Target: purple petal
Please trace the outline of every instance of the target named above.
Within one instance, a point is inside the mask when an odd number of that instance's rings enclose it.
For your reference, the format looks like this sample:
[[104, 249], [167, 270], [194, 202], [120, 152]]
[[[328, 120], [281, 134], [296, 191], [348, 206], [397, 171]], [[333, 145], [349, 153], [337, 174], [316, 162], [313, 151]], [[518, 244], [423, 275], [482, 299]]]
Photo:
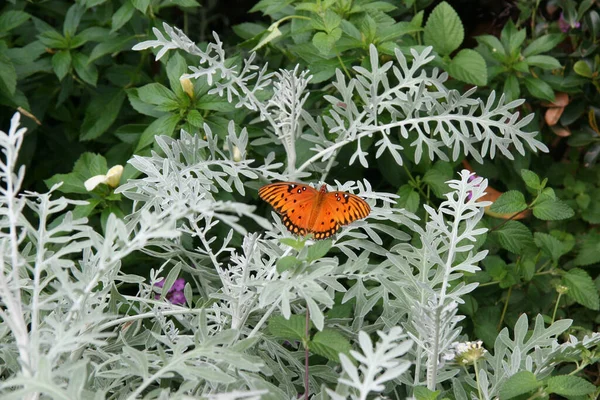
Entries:
[[159, 281], [154, 284], [154, 286], [156, 286], [161, 288], [163, 287], [165, 282], [165, 278], [164, 277]]
[[184, 296], [183, 292], [179, 291], [174, 291], [176, 292], [171, 293], [168, 295], [168, 299], [171, 303], [176, 304], [185, 304], [186, 300], [185, 296]]
[[176, 279], [169, 292], [176, 291], [182, 291], [184, 288], [186, 283], [184, 278], [180, 278]]

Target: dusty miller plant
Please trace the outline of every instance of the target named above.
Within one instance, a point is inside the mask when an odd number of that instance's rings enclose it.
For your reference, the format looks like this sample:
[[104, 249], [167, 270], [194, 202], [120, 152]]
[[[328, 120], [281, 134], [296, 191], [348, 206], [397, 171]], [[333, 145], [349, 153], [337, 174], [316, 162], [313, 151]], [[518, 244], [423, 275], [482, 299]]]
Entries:
[[[287, 155], [285, 168], [272, 154], [262, 161], [248, 158], [248, 133], [230, 124], [224, 143], [205, 125], [201, 135], [182, 131], [178, 139], [157, 136], [157, 150], [148, 156], [136, 156], [129, 162], [144, 175], [119, 187], [118, 191], [133, 201], [134, 211], [122, 221], [112, 216], [102, 236], [66, 211], [78, 202], [45, 194], [19, 193], [24, 171], [15, 165], [23, 134], [17, 113], [7, 134], [0, 131], [0, 143], [5, 155], [1, 166], [2, 188], [0, 194], [0, 316], [5, 323], [0, 330], [0, 354], [4, 380], [0, 387], [2, 398], [118, 398], [293, 399], [301, 392], [305, 372], [302, 352], [292, 350], [266, 329], [272, 316], [309, 315], [318, 332], [333, 328], [354, 343], [354, 350], [339, 356], [340, 362], [318, 366], [320, 373], [309, 375], [309, 390], [320, 398], [359, 399], [386, 394], [394, 385], [409, 394], [416, 385], [443, 390], [452, 378], [456, 398], [468, 398], [469, 387], [476, 387], [492, 399], [501, 385], [514, 372], [525, 368], [543, 377], [555, 363], [598, 343], [597, 336], [561, 345], [549, 335], [566, 329], [568, 322], [560, 321], [546, 329], [536, 321], [536, 341], [522, 345], [527, 323], [519, 320], [513, 345], [506, 330], [501, 333], [493, 355], [481, 364], [481, 379], [476, 383], [471, 373], [444, 358], [460, 335], [457, 305], [476, 286], [461, 284], [462, 273], [475, 273], [486, 252], [478, 250], [476, 240], [486, 232], [477, 224], [487, 203], [480, 201], [488, 182], [462, 171], [438, 209], [427, 207], [428, 222], [422, 227], [415, 215], [393, 207], [396, 195], [374, 191], [368, 181], [336, 182], [333, 188], [357, 193], [367, 200], [373, 210], [368, 219], [343, 228], [332, 241], [295, 241], [275, 216], [273, 226], [244, 201], [226, 200], [246, 195], [253, 182], [307, 177], [320, 167], [323, 181], [334, 164], [337, 150], [349, 143], [358, 144], [353, 160], [366, 161], [361, 139], [377, 134], [377, 156], [388, 150], [401, 165], [400, 146], [391, 141], [391, 128], [399, 127], [403, 136], [414, 135], [417, 151], [427, 148], [430, 157], [446, 158], [445, 147], [455, 159], [461, 151], [478, 159], [497, 150], [510, 157], [509, 145], [524, 152], [523, 142], [533, 149], [546, 149], [532, 134], [520, 130], [528, 121], [509, 111], [520, 103], [484, 102], [444, 88], [445, 74], [420, 70], [429, 60], [428, 51], [415, 53], [411, 67], [398, 52], [398, 67], [389, 62], [379, 67], [375, 48], [371, 48], [371, 70], [357, 68], [357, 77], [348, 81], [339, 73], [335, 85], [340, 97], [327, 97], [333, 108], [328, 115], [313, 117], [303, 110], [310, 73], [298, 70], [271, 72], [254, 64], [254, 54], [239, 67], [228, 67], [218, 36], [203, 52], [179, 30], [164, 26], [167, 37], [155, 29], [157, 39], [138, 44], [135, 49], [158, 47], [157, 59], [170, 49], [182, 49], [199, 58], [198, 66], [190, 67], [189, 78], [206, 77], [214, 92], [257, 113], [270, 129], [268, 140], [280, 142]], [[133, 252], [142, 252], [155, 259], [158, 268], [149, 271], [150, 279], [120, 272], [121, 260]], [[186, 304], [177, 305], [166, 302], [164, 294], [182, 271], [192, 279], [185, 287]], [[296, 167], [296, 141], [302, 135], [316, 144], [310, 162]], [[354, 316], [352, 320], [326, 317], [326, 311], [335, 305], [338, 293], [342, 303], [354, 301]], [[373, 323], [364, 318], [381, 302], [384, 310]], [[138, 285], [136, 295], [120, 293], [123, 283]], [[22, 215], [26, 206], [39, 216], [34, 225]], [[257, 93], [273, 86], [272, 98], [261, 102]], [[249, 232], [250, 221], [267, 230], [264, 235]], [[161, 298], [154, 283], [166, 275]], [[411, 234], [421, 236], [421, 245], [409, 245]], [[291, 268], [280, 268], [279, 261], [294, 259]], [[388, 72], [394, 73], [399, 84], [390, 86]], [[330, 142], [325, 135], [325, 128], [337, 138]], [[362, 100], [361, 106], [352, 101], [356, 93]], [[390, 249], [383, 245], [392, 239], [396, 244]], [[341, 279], [355, 282], [348, 288]]]

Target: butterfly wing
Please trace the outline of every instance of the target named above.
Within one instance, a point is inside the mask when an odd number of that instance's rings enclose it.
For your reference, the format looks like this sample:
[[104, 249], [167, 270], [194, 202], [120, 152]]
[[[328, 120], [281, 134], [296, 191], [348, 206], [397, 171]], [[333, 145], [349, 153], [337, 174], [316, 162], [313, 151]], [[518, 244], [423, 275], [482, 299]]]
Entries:
[[337, 191], [325, 194], [320, 211], [310, 230], [314, 233], [315, 239], [324, 239], [329, 237], [336, 233], [342, 225], [346, 225], [359, 219], [367, 217], [370, 212], [370, 208], [367, 202], [358, 196], [349, 193]]
[[294, 234], [305, 235], [310, 231], [309, 228], [310, 217], [315, 209], [319, 192], [315, 189], [305, 184], [292, 182], [279, 182], [261, 187], [259, 191], [259, 196], [271, 205], [278, 213], [282, 215], [282, 221], [288, 230]]

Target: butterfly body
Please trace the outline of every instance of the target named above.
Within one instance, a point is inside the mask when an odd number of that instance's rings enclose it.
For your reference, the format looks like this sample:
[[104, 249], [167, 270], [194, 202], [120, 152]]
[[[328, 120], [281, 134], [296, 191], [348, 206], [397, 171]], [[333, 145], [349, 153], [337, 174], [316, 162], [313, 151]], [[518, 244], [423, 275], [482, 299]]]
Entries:
[[369, 214], [370, 208], [366, 201], [355, 195], [341, 191], [327, 192], [327, 185], [322, 185], [319, 191], [305, 184], [294, 182], [279, 182], [261, 187], [259, 191], [259, 196], [270, 204], [282, 216], [282, 220], [287, 229], [294, 234], [303, 235], [313, 233], [315, 239], [325, 239], [336, 233], [342, 225], [346, 225], [356, 220], [364, 218]]

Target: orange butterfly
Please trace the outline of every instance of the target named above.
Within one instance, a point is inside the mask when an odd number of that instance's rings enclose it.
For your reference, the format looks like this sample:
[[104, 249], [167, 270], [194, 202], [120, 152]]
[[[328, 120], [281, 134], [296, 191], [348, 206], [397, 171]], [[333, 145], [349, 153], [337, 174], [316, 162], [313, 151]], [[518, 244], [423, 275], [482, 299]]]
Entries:
[[282, 216], [282, 220], [287, 229], [294, 234], [303, 235], [313, 233], [315, 239], [325, 239], [336, 233], [342, 225], [346, 225], [356, 220], [367, 217], [370, 212], [370, 208], [366, 201], [355, 195], [340, 191], [328, 192], [325, 184], [321, 186], [319, 191], [305, 184], [292, 182], [279, 182], [260, 187], [259, 196], [271, 205]]

